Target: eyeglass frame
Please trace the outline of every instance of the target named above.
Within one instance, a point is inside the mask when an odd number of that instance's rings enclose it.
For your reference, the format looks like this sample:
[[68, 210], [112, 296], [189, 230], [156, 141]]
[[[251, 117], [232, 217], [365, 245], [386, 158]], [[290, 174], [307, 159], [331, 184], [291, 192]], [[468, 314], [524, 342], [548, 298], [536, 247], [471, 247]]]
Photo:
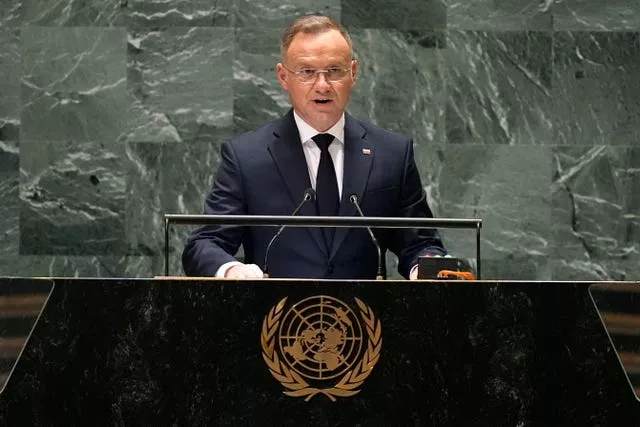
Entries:
[[[305, 84], [311, 84], [316, 82], [320, 74], [321, 73], [327, 73], [333, 69], [338, 69], [347, 73], [342, 77], [337, 80], [331, 80], [325, 75], [325, 80], [328, 82], [335, 83], [343, 81], [353, 69], [352, 66], [347, 68], [337, 67], [330, 67], [325, 69], [303, 68], [297, 71], [290, 69], [283, 63], [281, 63], [282, 67], [287, 71], [295, 75], [298, 81]], [[314, 70], [314, 77], [309, 80], [302, 80], [301, 73], [306, 70]]]

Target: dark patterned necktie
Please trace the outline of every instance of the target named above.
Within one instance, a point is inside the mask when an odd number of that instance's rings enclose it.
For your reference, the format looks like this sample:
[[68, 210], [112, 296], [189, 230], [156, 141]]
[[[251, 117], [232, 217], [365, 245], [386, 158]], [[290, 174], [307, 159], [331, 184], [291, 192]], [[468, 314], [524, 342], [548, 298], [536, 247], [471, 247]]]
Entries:
[[[316, 195], [318, 214], [322, 216], [334, 216], [338, 214], [339, 210], [339, 194], [337, 180], [333, 161], [328, 150], [330, 144], [335, 138], [330, 134], [319, 134], [312, 138], [321, 151], [321, 155], [317, 173], [316, 188]], [[335, 230], [334, 228], [323, 228], [327, 245], [330, 250], [333, 241], [333, 237]]]

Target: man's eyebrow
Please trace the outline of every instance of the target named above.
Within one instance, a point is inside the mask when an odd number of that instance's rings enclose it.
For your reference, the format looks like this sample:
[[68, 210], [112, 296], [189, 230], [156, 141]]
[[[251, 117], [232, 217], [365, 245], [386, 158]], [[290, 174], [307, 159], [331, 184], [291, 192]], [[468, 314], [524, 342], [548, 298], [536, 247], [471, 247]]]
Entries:
[[316, 68], [308, 63], [303, 61], [304, 62], [300, 62], [294, 65], [297, 68]]

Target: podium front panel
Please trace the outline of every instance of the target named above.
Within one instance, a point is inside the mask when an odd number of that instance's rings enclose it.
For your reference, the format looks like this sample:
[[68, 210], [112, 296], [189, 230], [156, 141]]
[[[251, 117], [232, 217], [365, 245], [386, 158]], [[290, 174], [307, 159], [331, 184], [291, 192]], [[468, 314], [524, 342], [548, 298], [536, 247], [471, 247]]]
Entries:
[[55, 279], [54, 291], [0, 399], [0, 425], [256, 425], [615, 425], [632, 425], [640, 423], [640, 409], [589, 293], [590, 283], [545, 282], [387, 281], [360, 281], [267, 280], [253, 281], [117, 279]]

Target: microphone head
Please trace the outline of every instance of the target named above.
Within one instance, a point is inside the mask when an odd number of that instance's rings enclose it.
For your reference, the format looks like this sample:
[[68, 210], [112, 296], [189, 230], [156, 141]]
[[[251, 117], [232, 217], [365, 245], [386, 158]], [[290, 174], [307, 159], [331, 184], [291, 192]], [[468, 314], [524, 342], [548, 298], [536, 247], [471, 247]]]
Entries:
[[350, 195], [349, 199], [351, 202], [352, 203], [357, 203], [358, 201], [358, 196], [355, 194], [351, 194], [353, 195]]
[[307, 188], [304, 193], [304, 200], [307, 201], [314, 201], [316, 198], [316, 191], [312, 188]]

